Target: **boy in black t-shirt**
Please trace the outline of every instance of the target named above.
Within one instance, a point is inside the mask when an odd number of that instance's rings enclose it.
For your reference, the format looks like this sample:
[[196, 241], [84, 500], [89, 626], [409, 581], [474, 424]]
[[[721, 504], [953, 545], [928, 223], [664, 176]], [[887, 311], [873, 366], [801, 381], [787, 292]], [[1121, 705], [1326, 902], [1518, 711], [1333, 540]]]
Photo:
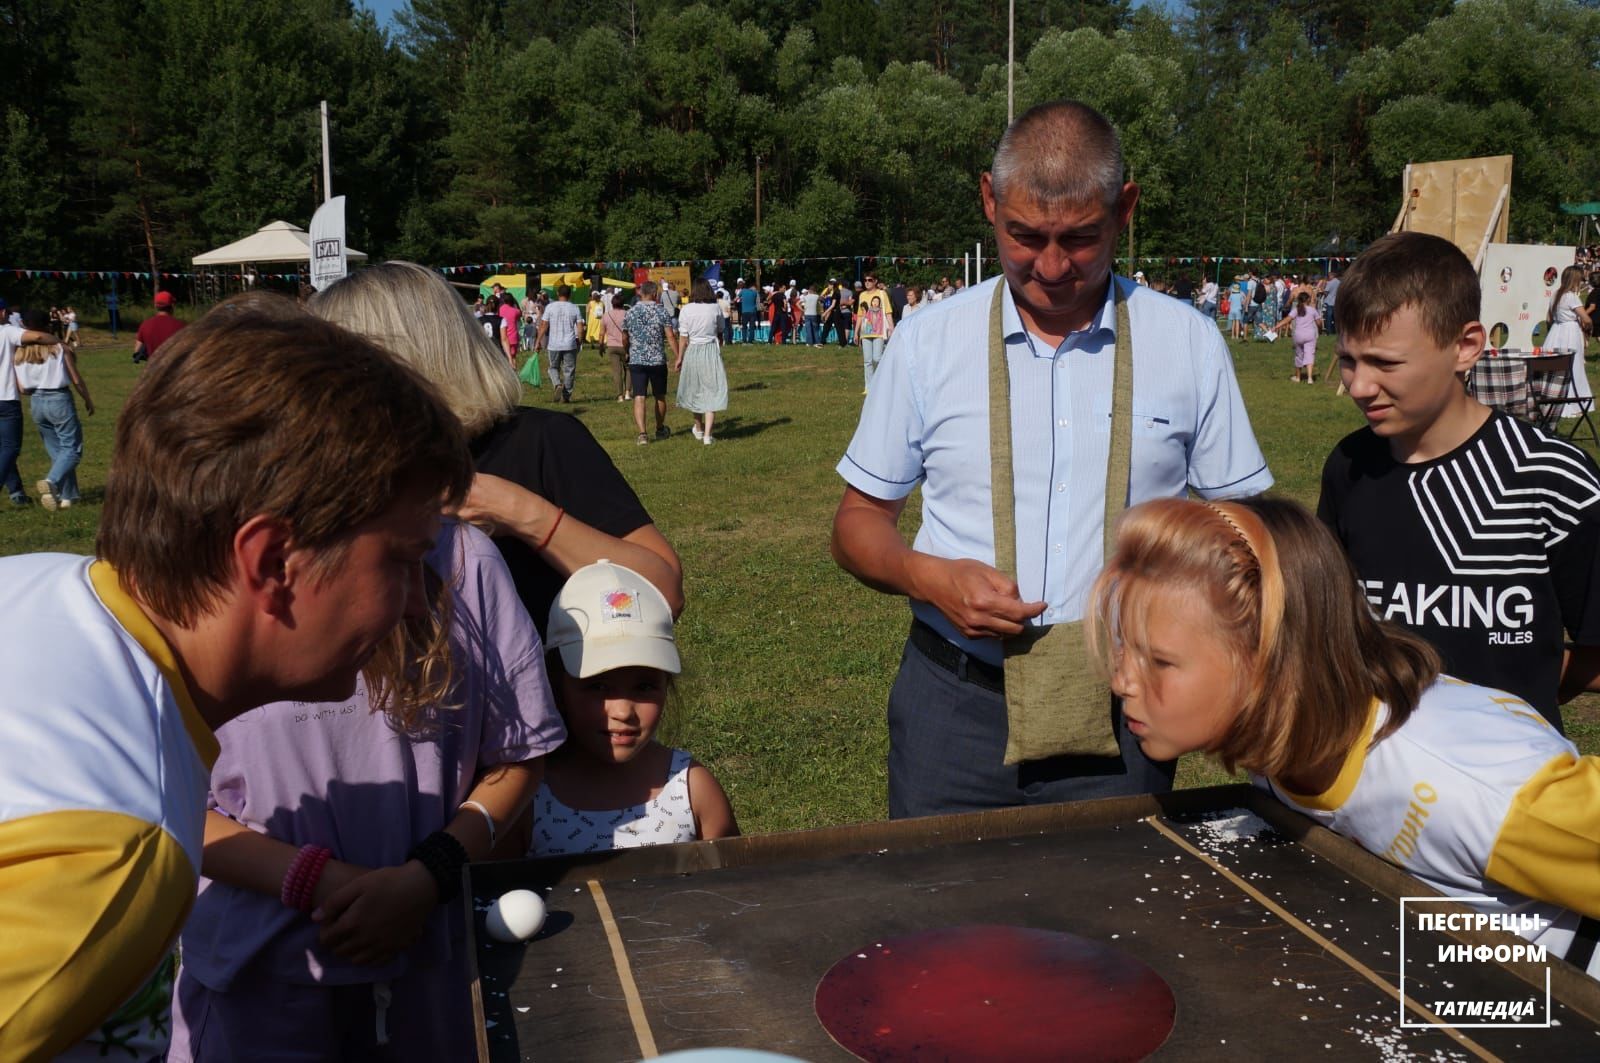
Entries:
[[1451, 242], [1426, 234], [1405, 231], [1381, 238], [1356, 260], [1344, 278], [1335, 307], [1340, 375], [1369, 425], [1342, 440], [1324, 465], [1319, 515], [1342, 541], [1378, 617], [1402, 623], [1430, 640], [1439, 651], [1449, 674], [1517, 695], [1560, 728], [1559, 702], [1596, 685], [1600, 667], [1600, 471], [1581, 449], [1481, 404], [1464, 390], [1461, 379], [1483, 353], [1486, 337], [1479, 315], [1480, 283], [1471, 263]]

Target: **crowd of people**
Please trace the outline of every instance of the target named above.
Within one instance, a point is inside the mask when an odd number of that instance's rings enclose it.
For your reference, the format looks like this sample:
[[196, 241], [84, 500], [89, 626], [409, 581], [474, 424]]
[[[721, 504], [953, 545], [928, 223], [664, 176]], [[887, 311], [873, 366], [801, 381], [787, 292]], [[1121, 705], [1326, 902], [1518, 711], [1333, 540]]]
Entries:
[[[570, 283], [547, 290], [530, 288], [521, 300], [497, 282], [474, 303], [471, 311], [531, 387], [543, 387], [542, 359], [557, 403], [572, 402], [579, 357], [588, 344], [607, 364], [617, 402], [636, 401], [635, 369], [648, 370], [642, 381], [667, 362], [650, 321], [659, 322], [678, 341], [680, 316], [687, 311], [698, 323], [702, 344], [716, 343], [719, 357], [715, 365], [700, 357], [713, 380], [707, 395], [691, 401], [721, 403], [708, 411], [684, 406], [696, 415], [695, 437], [704, 441], [703, 416], [726, 408], [714, 378], [724, 367], [719, 350], [730, 344], [755, 344], [860, 347], [866, 389], [894, 326], [907, 315], [962, 291], [966, 283], [945, 276], [938, 283], [881, 285], [877, 274], [868, 270], [860, 281], [846, 282], [834, 276], [811, 288], [791, 278], [786, 286], [764, 285], [739, 277], [731, 290], [719, 281], [706, 280], [704, 293], [695, 282], [687, 298], [668, 282], [647, 281], [625, 287], [593, 286], [585, 308], [578, 309]], [[651, 441], [643, 415], [635, 410], [641, 443]], [[660, 310], [633, 314], [632, 307], [645, 302], [656, 303]], [[668, 438], [661, 407], [655, 438]], [[661, 382], [652, 393], [664, 402], [666, 384]], [[699, 388], [699, 370], [692, 370], [691, 392]], [[717, 312], [692, 310], [695, 305], [714, 306]]]
[[[0, 927], [16, 945], [0, 977], [0, 1057], [36, 1059], [125, 1048], [174, 1060], [470, 1058], [474, 1050], [460, 874], [466, 862], [730, 837], [739, 831], [733, 804], [708, 767], [655, 737], [682, 663], [674, 629], [686, 601], [681, 560], [608, 454], [564, 404], [580, 346], [598, 343], [644, 443], [665, 437], [669, 358], [696, 437], [710, 444], [728, 392], [720, 345], [764, 313], [773, 337], [826, 315], [862, 348], [867, 400], [837, 470], [845, 485], [832, 525], [832, 556], [869, 589], [908, 600], [910, 630], [888, 701], [888, 814], [895, 818], [1169, 790], [1178, 756], [1200, 750], [1439, 890], [1525, 916], [1548, 953], [1600, 976], [1600, 758], [1581, 757], [1562, 731], [1561, 703], [1600, 683], [1600, 468], [1579, 448], [1478, 403], [1459, 382], [1486, 345], [1475, 270], [1449, 241], [1411, 232], [1380, 238], [1332, 285], [1257, 282], [1276, 324], [1311, 345], [1330, 307], [1339, 338], [1339, 373], [1366, 422], [1327, 457], [1317, 513], [1261, 495], [1273, 486], [1213, 311], [1112, 272], [1114, 248], [1141, 195], [1125, 174], [1118, 131], [1087, 105], [1060, 100], [1028, 110], [1006, 131], [979, 186], [1001, 273], [966, 290], [907, 291], [901, 307], [875, 274], [798, 294], [639, 284], [634, 301], [598, 291], [587, 313], [564, 284], [548, 299], [494, 292], [472, 308], [431, 269], [396, 261], [360, 270], [301, 304], [262, 292], [233, 297], [156, 342], [119, 419], [94, 559], [47, 553], [0, 559], [0, 664], [13, 679], [0, 722]], [[68, 349], [39, 318], [0, 326], [0, 387], [88, 395]], [[562, 403], [520, 406], [530, 323]], [[1428, 845], [1393, 846], [1421, 779], [1429, 780]], [[908, 495], [920, 487], [923, 513], [912, 544], [900, 532]], [[1480, 535], [1482, 513], [1503, 509], [1494, 536]], [[67, 476], [52, 469], [51, 495], [67, 500]]]

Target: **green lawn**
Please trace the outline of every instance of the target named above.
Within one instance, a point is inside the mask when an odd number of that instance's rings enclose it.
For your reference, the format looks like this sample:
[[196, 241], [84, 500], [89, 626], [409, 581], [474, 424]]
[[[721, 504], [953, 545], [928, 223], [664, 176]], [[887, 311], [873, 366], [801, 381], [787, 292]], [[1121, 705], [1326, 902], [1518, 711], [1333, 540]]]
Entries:
[[[609, 377], [599, 356], [585, 350], [572, 411], [605, 445], [683, 558], [688, 602], [679, 634], [687, 670], [668, 715], [669, 737], [708, 763], [729, 790], [746, 831], [821, 826], [884, 815], [885, 706], [909, 618], [904, 603], [867, 590], [834, 566], [826, 551], [831, 515], [843, 485], [832, 469], [847, 444], [859, 413], [861, 370], [857, 349], [741, 346], [727, 351], [731, 409], [717, 421], [718, 445], [706, 449], [688, 436], [689, 416], [673, 411], [674, 439], [638, 448], [629, 412], [609, 396]], [[1363, 423], [1353, 406], [1329, 387], [1290, 383], [1291, 347], [1282, 340], [1274, 345], [1235, 345], [1236, 365], [1253, 424], [1283, 493], [1314, 506], [1322, 461], [1336, 439]], [[80, 362], [103, 413], [85, 420], [84, 505], [64, 513], [0, 507], [0, 553], [49, 550], [91, 553], [115, 416], [138, 374], [128, 357], [131, 341], [88, 329]], [[1588, 753], [1600, 750], [1600, 697], [1591, 696], [1567, 708], [1571, 732]], [[44, 451], [29, 425], [21, 465], [29, 486], [48, 469]], [[1180, 785], [1201, 785], [1224, 777], [1192, 756], [1180, 771]], [[547, 387], [526, 393], [530, 405], [550, 401]], [[907, 531], [918, 518], [914, 499]]]

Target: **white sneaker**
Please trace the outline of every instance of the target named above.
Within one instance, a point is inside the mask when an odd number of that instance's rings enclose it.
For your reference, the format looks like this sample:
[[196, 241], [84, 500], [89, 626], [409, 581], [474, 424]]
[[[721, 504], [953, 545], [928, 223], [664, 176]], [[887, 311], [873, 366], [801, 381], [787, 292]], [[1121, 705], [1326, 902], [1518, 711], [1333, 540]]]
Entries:
[[703, 432], [698, 422], [697, 422], [692, 425], [691, 431], [694, 438], [698, 440], [703, 438]]
[[701, 440], [704, 445], [709, 446], [713, 444], [713, 438], [709, 435], [703, 435]]

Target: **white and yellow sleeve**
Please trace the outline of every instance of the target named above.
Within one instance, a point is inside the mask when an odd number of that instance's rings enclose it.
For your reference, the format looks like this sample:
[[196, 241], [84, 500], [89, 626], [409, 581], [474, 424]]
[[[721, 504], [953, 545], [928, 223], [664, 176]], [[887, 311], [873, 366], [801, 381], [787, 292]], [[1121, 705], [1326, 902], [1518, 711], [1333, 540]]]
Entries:
[[0, 1059], [49, 1059], [80, 1040], [138, 989], [170, 949], [194, 899], [197, 873], [178, 841], [167, 832], [136, 817], [100, 811], [56, 811], [0, 822]]
[[1584, 915], [1600, 918], [1600, 758], [1562, 753], [1545, 764], [1516, 792], [1496, 838], [1485, 873], [1491, 879], [1529, 897], [1554, 903]]

